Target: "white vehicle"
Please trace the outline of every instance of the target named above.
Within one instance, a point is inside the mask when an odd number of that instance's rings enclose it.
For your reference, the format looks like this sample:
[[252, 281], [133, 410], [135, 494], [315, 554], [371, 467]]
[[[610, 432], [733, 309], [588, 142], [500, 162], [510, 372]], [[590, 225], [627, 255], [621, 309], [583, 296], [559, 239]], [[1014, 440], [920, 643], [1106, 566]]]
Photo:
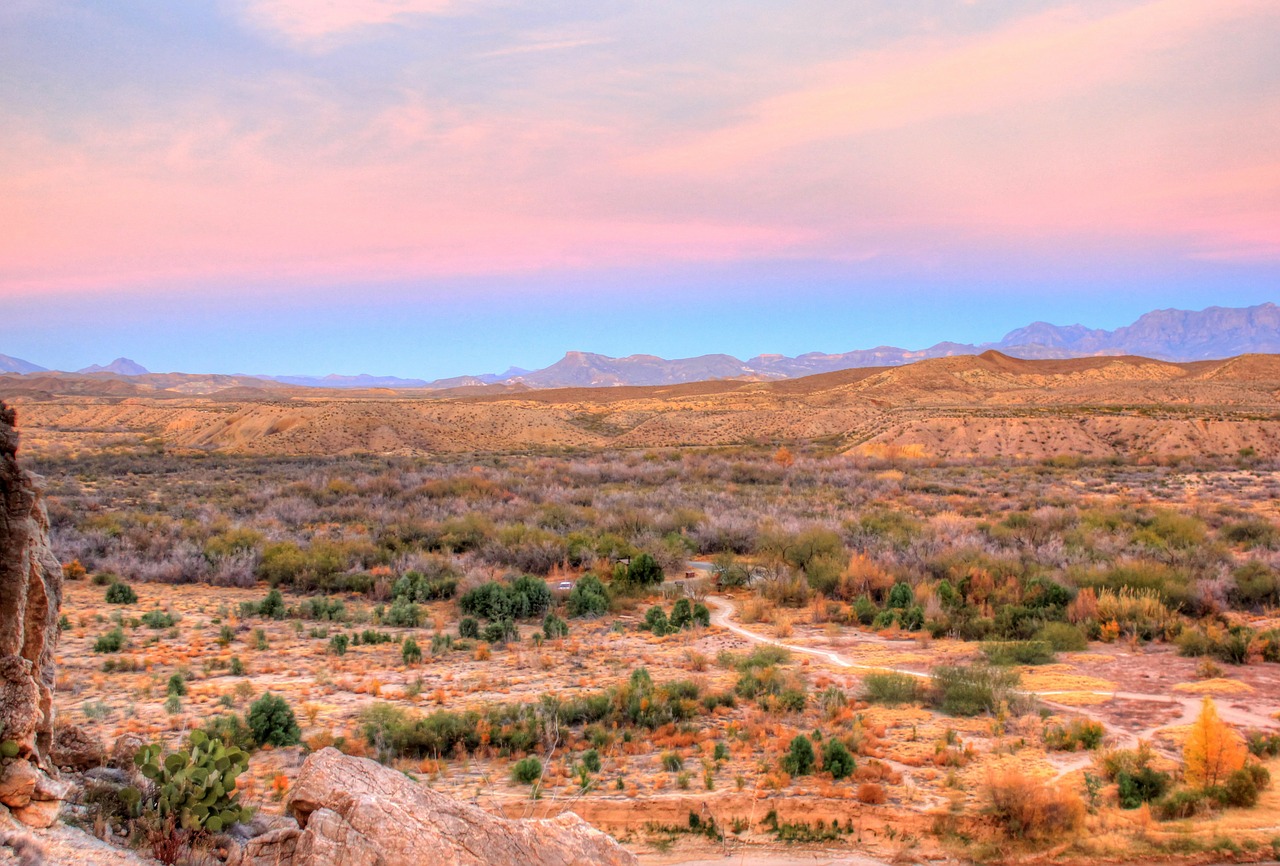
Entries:
[[566, 581], [561, 581], [558, 585], [558, 590], [572, 590], [573, 586], [572, 581], [564, 580]]

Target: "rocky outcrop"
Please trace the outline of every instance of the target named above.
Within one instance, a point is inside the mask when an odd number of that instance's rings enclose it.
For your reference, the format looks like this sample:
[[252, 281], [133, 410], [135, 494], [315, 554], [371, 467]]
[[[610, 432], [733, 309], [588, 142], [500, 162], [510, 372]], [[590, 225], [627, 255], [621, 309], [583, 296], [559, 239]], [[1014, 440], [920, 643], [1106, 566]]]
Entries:
[[240, 866], [447, 866], [480, 866], [508, 864], [523, 866], [566, 866], [589, 863], [604, 866], [631, 866], [639, 861], [612, 839], [570, 812], [545, 820], [508, 820], [436, 792], [387, 767], [366, 759], [349, 757], [329, 747], [311, 755], [305, 762], [286, 805], [298, 826], [279, 828], [246, 843]]
[[50, 755], [53, 765], [61, 769], [83, 772], [90, 769], [103, 766], [106, 761], [106, 751], [103, 742], [90, 734], [81, 726], [58, 724], [55, 729]]
[[16, 459], [18, 441], [12, 410], [0, 402], [0, 760], [0, 802], [13, 809], [16, 817], [30, 824], [48, 826], [56, 816], [58, 802], [65, 793], [65, 786], [46, 775], [46, 770], [54, 772], [50, 759], [53, 735], [52, 693], [55, 677], [54, 654], [58, 633], [58, 617], [62, 591], [62, 571], [48, 541], [48, 518], [32, 476], [19, 468]]

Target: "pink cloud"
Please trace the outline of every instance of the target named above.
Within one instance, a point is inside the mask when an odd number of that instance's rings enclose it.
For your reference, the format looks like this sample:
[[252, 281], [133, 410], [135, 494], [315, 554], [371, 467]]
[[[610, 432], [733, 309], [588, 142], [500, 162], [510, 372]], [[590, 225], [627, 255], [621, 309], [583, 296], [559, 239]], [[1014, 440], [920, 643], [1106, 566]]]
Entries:
[[811, 85], [758, 102], [745, 121], [639, 157], [635, 164], [643, 170], [702, 173], [732, 171], [748, 163], [769, 159], [795, 147], [818, 141], [846, 138], [921, 124], [941, 118], [988, 113], [1021, 105], [1041, 104], [1131, 75], [1165, 51], [1182, 44], [1212, 25], [1255, 16], [1277, 17], [1273, 0], [1158, 0], [1095, 19], [1074, 8], [1057, 9], [1015, 23], [999, 31], [972, 36], [912, 39], [888, 49], [863, 54], [852, 60], [817, 68]]
[[240, 0], [243, 16], [252, 24], [280, 34], [296, 44], [322, 43], [340, 34], [359, 29], [401, 22], [417, 16], [449, 14], [457, 11], [459, 0], [319, 0]]

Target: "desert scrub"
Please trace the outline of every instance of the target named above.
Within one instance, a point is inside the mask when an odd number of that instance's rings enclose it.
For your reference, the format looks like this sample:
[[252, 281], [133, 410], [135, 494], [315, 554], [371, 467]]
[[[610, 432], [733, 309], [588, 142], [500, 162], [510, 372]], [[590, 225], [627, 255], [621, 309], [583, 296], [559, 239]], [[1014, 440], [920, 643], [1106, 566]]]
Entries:
[[995, 819], [1006, 835], [1012, 838], [1048, 841], [1075, 833], [1083, 824], [1086, 807], [1078, 794], [1062, 786], [1043, 782], [1012, 770], [990, 774], [985, 787], [986, 811]]
[[126, 641], [124, 632], [119, 626], [112, 630], [98, 637], [93, 646], [94, 653], [113, 653], [120, 652], [125, 645]]
[[565, 604], [567, 614], [570, 618], [603, 616], [609, 609], [610, 600], [607, 589], [595, 574], [587, 573], [576, 582]]
[[1057, 725], [1046, 728], [1043, 737], [1047, 749], [1061, 751], [1091, 750], [1097, 748], [1102, 744], [1105, 734], [1105, 729], [1101, 723], [1093, 720], [1074, 719], [1064, 725]]
[[880, 704], [890, 706], [913, 703], [920, 699], [922, 690], [919, 678], [905, 673], [895, 672], [867, 673], [863, 678], [862, 698], [869, 703]]
[[365, 739], [381, 755], [389, 757], [433, 757], [449, 754], [459, 749], [473, 754], [485, 741], [500, 752], [509, 754], [533, 751], [545, 736], [552, 736], [558, 728], [601, 725], [622, 730], [624, 738], [631, 736], [630, 729], [654, 730], [664, 725], [688, 721], [703, 712], [702, 702], [707, 697], [697, 683], [683, 679], [655, 685], [644, 668], [636, 669], [625, 683], [600, 691], [568, 697], [545, 695], [538, 702], [495, 705], [482, 710], [456, 711], [440, 710], [423, 716], [390, 704], [376, 703], [364, 710], [360, 717]]
[[1017, 696], [1016, 689], [1020, 679], [1016, 672], [977, 664], [971, 665], [942, 665], [934, 668], [932, 676], [933, 699], [936, 706], [949, 715], [972, 716], [984, 713], [994, 713], [1003, 705], [1012, 704]]
[[251, 705], [246, 720], [256, 742], [260, 745], [286, 746], [300, 743], [301, 735], [294, 713], [285, 699], [268, 692]]
[[1070, 623], [1062, 622], [1049, 622], [1036, 633], [1034, 640], [1048, 643], [1056, 652], [1070, 652], [1087, 650], [1088, 644], [1086, 635], [1078, 628]]
[[542, 762], [536, 757], [529, 756], [516, 762], [512, 768], [512, 779], [521, 784], [534, 784], [541, 778], [543, 770]]
[[140, 618], [140, 623], [150, 628], [156, 630], [173, 627], [176, 623], [178, 618], [172, 614], [159, 609], [157, 609], [144, 613]]
[[1030, 640], [1026, 641], [987, 641], [982, 644], [982, 651], [989, 663], [1002, 666], [1017, 665], [1039, 665], [1052, 663], [1056, 657], [1054, 647], [1047, 641]]
[[127, 584], [122, 582], [113, 582], [108, 587], [105, 594], [105, 601], [110, 604], [118, 604], [123, 605], [137, 603], [137, 596], [135, 591]]

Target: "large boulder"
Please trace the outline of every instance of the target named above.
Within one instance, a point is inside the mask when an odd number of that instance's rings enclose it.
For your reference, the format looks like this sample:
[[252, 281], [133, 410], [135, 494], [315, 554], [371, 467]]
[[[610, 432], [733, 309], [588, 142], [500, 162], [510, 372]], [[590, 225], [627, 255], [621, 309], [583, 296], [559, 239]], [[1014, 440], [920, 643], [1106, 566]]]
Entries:
[[52, 691], [55, 679], [54, 652], [58, 635], [58, 618], [62, 592], [62, 571], [48, 541], [48, 518], [33, 477], [19, 467], [16, 457], [18, 441], [13, 410], [0, 401], [0, 741], [16, 743], [19, 755], [47, 768], [53, 733]]
[[587, 863], [602, 866], [632, 866], [639, 861], [612, 839], [570, 812], [545, 820], [509, 820], [441, 794], [371, 760], [346, 756], [328, 747], [311, 755], [304, 763], [285, 806], [299, 824], [299, 831], [276, 831], [260, 843], [256, 838], [246, 845], [244, 863], [302, 866], [506, 866], [567, 866]]
[[59, 768], [77, 771], [83, 771], [103, 766], [106, 761], [106, 751], [103, 742], [80, 726], [59, 724], [55, 730], [50, 755], [53, 764]]

